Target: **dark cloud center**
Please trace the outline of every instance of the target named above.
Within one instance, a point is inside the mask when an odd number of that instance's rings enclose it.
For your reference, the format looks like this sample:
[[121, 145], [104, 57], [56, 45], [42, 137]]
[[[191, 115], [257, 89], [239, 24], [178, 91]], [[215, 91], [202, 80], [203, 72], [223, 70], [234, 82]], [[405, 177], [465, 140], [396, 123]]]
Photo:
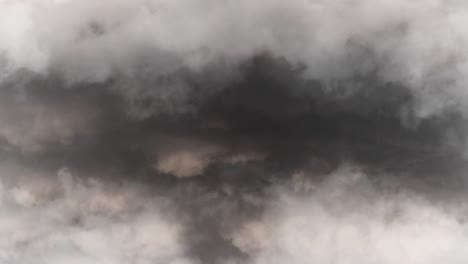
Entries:
[[[79, 177], [98, 177], [116, 182], [139, 182], [152, 186], [153, 192], [173, 198], [181, 216], [188, 217], [187, 239], [191, 245], [191, 253], [206, 263], [213, 263], [229, 257], [247, 257], [223, 235], [223, 230], [235, 229], [246, 220], [258, 217], [268, 200], [270, 184], [288, 180], [295, 173], [303, 171], [313, 180], [320, 181], [344, 163], [353, 163], [379, 176], [389, 172], [398, 177], [400, 185], [431, 195], [435, 192], [447, 193], [456, 189], [459, 175], [466, 166], [463, 157], [465, 120], [456, 110], [423, 119], [416, 118], [413, 114], [415, 99], [411, 91], [398, 83], [382, 82], [374, 75], [357, 76], [350, 80], [331, 83], [306, 78], [303, 73], [305, 68], [268, 53], [261, 53], [239, 64], [227, 80], [219, 81], [217, 66], [195, 73], [183, 68], [167, 76], [139, 76], [136, 82], [127, 82], [119, 74], [100, 84], [81, 83], [69, 85], [59, 78], [30, 76], [28, 72], [16, 73], [1, 91], [4, 103], [24, 114], [18, 116], [17, 122], [26, 128], [32, 127], [30, 122], [48, 122], [54, 118], [67, 120], [63, 127], [59, 126], [55, 136], [39, 138], [29, 135], [40, 148], [34, 151], [25, 151], [19, 146], [8, 140], [2, 142], [2, 156], [23, 166], [50, 172], [66, 167]], [[184, 101], [168, 101], [166, 96], [183, 96], [160, 94], [158, 90], [175, 84], [185, 87]], [[130, 96], [119, 89], [123, 85], [140, 85], [144, 89], [136, 96]], [[46, 107], [47, 118], [34, 121], [35, 109]], [[58, 140], [61, 129], [73, 131], [66, 140]], [[261, 202], [252, 204], [246, 195], [257, 197]], [[236, 157], [245, 157], [242, 162], [232, 162]], [[204, 211], [207, 204], [216, 208]], [[175, 166], [166, 156], [174, 157]], [[255, 153], [254, 158], [249, 158], [248, 153]]]

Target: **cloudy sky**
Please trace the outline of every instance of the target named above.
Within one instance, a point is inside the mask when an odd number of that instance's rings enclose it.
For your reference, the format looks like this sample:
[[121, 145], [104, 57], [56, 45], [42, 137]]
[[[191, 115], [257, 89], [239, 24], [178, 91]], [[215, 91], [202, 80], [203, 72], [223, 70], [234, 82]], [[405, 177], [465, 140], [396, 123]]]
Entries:
[[460, 264], [468, 262], [468, 61], [468, 2], [461, 0], [42, 0], [0, 0], [0, 264], [127, 264], [308, 264]]

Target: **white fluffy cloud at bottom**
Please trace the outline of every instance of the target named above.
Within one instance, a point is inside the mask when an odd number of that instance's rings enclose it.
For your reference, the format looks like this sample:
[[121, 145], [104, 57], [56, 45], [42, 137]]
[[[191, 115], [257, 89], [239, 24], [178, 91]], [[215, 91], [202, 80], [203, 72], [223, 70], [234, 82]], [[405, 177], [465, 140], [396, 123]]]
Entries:
[[[219, 264], [250, 264], [303, 263], [332, 264], [463, 264], [468, 260], [468, 225], [465, 221], [467, 206], [462, 202], [448, 201], [434, 203], [423, 197], [409, 191], [381, 191], [367, 175], [357, 170], [345, 168], [336, 172], [321, 183], [305, 183], [304, 177], [294, 177], [292, 185], [284, 184], [274, 188], [275, 198], [271, 201], [262, 216], [239, 224], [240, 228], [224, 237], [248, 257], [241, 259], [227, 259]], [[127, 263], [188, 264], [201, 263], [198, 259], [189, 253], [191, 246], [183, 235], [189, 223], [174, 219], [170, 197], [166, 198], [145, 192], [143, 187], [134, 185], [123, 188], [96, 180], [84, 180], [73, 176], [66, 170], [61, 170], [56, 178], [28, 179], [12, 185], [4, 178], [0, 191], [0, 263], [11, 264], [33, 263], [62, 264]]]
[[185, 264], [192, 263], [184, 254], [184, 248], [180, 240], [181, 226], [163, 217], [164, 211], [158, 205], [158, 200], [145, 200], [134, 190], [130, 188], [123, 190], [110, 190], [97, 181], [83, 182], [73, 178], [65, 169], [59, 172], [59, 180], [54, 183], [44, 181], [39, 183], [27, 182], [16, 187], [6, 187], [4, 183], [0, 190], [0, 263], [9, 263], [16, 264], [25, 263], [70, 264], [136, 263], [140, 264], [153, 263]]
[[252, 263], [259, 264], [287, 263], [292, 264], [307, 263], [330, 264], [438, 264], [442, 263], [459, 264], [468, 262], [468, 225], [464, 221], [462, 215], [466, 205], [446, 206], [433, 204], [421, 197], [407, 193], [393, 194], [389, 197], [381, 193], [377, 196], [378, 191], [371, 186], [369, 179], [362, 173], [345, 169], [337, 173], [311, 195], [302, 196], [283, 192], [278, 200], [265, 214], [261, 220], [246, 223], [242, 231], [232, 235], [233, 243], [252, 257]]

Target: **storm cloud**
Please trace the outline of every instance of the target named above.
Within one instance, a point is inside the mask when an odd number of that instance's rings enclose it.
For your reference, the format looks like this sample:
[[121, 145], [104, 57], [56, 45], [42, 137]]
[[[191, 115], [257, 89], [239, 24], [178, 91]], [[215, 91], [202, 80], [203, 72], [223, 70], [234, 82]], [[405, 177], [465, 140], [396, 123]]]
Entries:
[[468, 6], [462, 1], [424, 0], [411, 1], [395, 0], [294, 0], [286, 1], [112, 0], [96, 1], [52, 0], [0, 0], [0, 238], [0, 263], [165, 263], [171, 264], [222, 263], [232, 264], [295, 263], [462, 263], [468, 259], [464, 249], [467, 243], [467, 142], [466, 133], [468, 112], [466, 86], [468, 34], [465, 29]]

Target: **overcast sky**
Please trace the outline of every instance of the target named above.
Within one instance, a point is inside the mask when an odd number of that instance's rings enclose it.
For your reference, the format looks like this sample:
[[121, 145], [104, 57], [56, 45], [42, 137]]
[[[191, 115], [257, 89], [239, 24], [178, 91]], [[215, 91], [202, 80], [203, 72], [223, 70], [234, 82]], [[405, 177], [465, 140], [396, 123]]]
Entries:
[[468, 262], [467, 130], [468, 106], [468, 3], [453, 0], [45, 0], [0, 0], [0, 263], [11, 264], [115, 263], [156, 264], [308, 264], [459, 264]]

